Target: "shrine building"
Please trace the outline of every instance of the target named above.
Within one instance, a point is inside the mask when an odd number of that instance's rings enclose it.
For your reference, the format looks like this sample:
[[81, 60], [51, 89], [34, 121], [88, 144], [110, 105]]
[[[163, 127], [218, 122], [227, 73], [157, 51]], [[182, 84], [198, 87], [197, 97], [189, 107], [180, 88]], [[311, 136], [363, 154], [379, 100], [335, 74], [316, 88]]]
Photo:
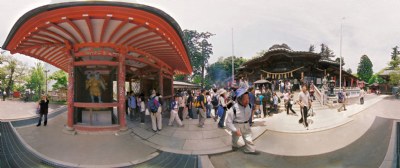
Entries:
[[51, 4], [39, 7], [26, 13], [16, 22], [2, 47], [12, 53], [20, 53], [43, 61], [61, 69], [68, 73], [68, 81], [67, 102], [68, 106], [66, 126], [67, 131], [113, 131], [126, 130], [125, 97], [127, 91], [132, 91], [136, 94], [144, 93], [147, 100], [150, 94], [150, 90], [154, 89], [163, 96], [163, 99], [170, 99], [173, 94], [173, 74], [192, 74], [192, 68], [187, 55], [188, 51], [183, 41], [183, 34], [179, 25], [171, 16], [160, 10], [150, 6], [132, 3], [109, 1], [77, 1]]

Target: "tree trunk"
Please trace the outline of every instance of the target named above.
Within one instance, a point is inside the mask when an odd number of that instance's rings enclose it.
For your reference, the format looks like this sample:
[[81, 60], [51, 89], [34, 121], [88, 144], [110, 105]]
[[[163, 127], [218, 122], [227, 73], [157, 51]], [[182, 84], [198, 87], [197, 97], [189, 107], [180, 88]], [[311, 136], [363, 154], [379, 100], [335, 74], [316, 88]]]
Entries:
[[6, 93], [8, 97], [10, 95], [10, 91], [13, 81], [13, 77], [15, 70], [16, 69], [12, 68], [11, 71], [8, 83], [6, 89]]
[[203, 89], [204, 87], [204, 75], [205, 71], [204, 73], [205, 69], [205, 65], [204, 64], [200, 67], [202, 68], [201, 79], [201, 85]]

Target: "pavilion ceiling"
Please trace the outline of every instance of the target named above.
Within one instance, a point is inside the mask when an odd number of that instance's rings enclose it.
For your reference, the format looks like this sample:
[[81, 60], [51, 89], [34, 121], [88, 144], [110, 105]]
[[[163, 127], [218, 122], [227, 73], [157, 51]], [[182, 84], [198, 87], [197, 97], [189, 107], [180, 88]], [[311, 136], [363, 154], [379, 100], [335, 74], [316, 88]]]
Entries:
[[104, 2], [72, 2], [67, 3], [48, 5], [37, 8], [25, 14], [14, 26], [3, 47], [13, 53], [21, 53], [47, 62], [61, 69], [66, 70], [69, 58], [69, 48], [76, 52], [85, 47], [104, 47], [115, 48], [117, 51], [123, 48], [127, 49], [128, 56], [127, 59], [132, 59], [126, 63], [137, 68], [143, 68], [146, 64], [176, 73], [191, 73], [192, 69], [188, 58], [186, 48], [182, 41], [182, 36], [180, 28], [174, 20], [162, 11], [148, 6], [128, 3]]

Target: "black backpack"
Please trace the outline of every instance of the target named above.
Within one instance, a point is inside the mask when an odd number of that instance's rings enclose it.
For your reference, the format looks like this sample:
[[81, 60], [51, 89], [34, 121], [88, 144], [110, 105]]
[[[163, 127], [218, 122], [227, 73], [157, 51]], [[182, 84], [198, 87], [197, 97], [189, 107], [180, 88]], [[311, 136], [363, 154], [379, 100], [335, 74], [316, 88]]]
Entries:
[[217, 96], [213, 96], [211, 103], [213, 106], [218, 106], [218, 101]]

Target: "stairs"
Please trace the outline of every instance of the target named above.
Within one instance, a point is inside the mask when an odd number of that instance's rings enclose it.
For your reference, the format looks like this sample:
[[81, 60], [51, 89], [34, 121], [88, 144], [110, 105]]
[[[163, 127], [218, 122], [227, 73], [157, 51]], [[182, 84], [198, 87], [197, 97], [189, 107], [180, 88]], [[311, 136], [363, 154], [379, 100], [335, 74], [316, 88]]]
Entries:
[[[320, 105], [322, 104], [316, 99], [317, 100], [313, 100], [312, 105], [313, 110], [315, 111], [315, 110], [319, 111], [321, 110], [328, 109], [329, 107], [324, 105]], [[281, 103], [279, 103], [279, 108], [278, 106], [279, 112], [286, 112], [283, 99], [281, 99]], [[297, 113], [298, 112], [300, 112], [300, 105], [296, 104], [292, 106], [293, 110]], [[297, 91], [292, 93], [294, 101], [296, 101], [298, 100], [298, 96], [300, 92]], [[278, 93], [276, 94], [280, 97], [284, 94]]]

